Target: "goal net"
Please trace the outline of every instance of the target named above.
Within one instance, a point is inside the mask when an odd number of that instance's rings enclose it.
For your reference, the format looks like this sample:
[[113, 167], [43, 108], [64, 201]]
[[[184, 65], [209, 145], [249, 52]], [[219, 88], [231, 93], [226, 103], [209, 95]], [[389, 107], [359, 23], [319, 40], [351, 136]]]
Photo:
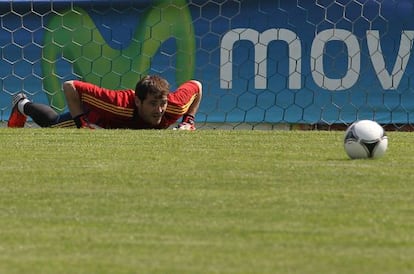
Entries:
[[146, 74], [159, 74], [166, 78], [174, 88], [184, 81], [193, 78], [200, 80], [204, 87], [203, 98], [197, 118], [199, 126], [218, 128], [339, 128], [359, 119], [373, 119], [384, 125], [400, 129], [410, 129], [414, 119], [414, 96], [413, 89], [414, 65], [412, 55], [414, 35], [414, 2], [407, 0], [337, 0], [333, 1], [283, 0], [222, 0], [206, 1], [196, 0], [120, 1], [104, 0], [100, 1], [64, 0], [54, 1], [16, 0], [0, 2], [0, 87], [0, 121], [7, 120], [11, 110], [11, 99], [14, 94], [24, 92], [32, 101], [49, 104], [62, 113], [67, 110], [61, 87], [64, 80], [79, 79], [112, 89], [133, 88], [140, 77]]

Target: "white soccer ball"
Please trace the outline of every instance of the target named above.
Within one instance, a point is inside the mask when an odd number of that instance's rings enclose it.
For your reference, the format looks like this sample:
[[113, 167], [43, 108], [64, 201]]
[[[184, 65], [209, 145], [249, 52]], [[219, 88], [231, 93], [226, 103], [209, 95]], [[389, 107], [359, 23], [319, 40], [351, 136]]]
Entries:
[[355, 122], [348, 127], [345, 133], [344, 143], [344, 147], [347, 154], [351, 159], [376, 158], [383, 156], [387, 149], [388, 145], [388, 139], [384, 130], [377, 122], [370, 120], [361, 120]]

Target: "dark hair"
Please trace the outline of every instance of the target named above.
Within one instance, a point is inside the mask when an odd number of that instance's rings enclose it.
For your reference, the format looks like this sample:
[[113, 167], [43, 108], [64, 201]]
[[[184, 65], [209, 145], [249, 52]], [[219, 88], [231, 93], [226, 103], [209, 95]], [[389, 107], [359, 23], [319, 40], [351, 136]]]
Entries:
[[148, 75], [144, 77], [136, 84], [135, 91], [135, 96], [136, 96], [142, 101], [146, 99], [148, 94], [151, 94], [158, 98], [165, 96], [170, 92], [169, 87], [170, 89], [168, 81], [161, 77], [157, 75]]

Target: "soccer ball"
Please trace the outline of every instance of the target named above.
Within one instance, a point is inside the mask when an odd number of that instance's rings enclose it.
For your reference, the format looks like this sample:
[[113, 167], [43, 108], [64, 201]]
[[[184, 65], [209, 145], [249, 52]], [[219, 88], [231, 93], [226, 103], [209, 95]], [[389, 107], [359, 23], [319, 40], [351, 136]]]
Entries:
[[377, 122], [370, 120], [361, 120], [355, 122], [348, 127], [345, 133], [344, 143], [344, 147], [347, 154], [351, 159], [374, 158], [378, 158], [384, 155], [387, 149], [388, 143], [388, 139], [384, 130]]

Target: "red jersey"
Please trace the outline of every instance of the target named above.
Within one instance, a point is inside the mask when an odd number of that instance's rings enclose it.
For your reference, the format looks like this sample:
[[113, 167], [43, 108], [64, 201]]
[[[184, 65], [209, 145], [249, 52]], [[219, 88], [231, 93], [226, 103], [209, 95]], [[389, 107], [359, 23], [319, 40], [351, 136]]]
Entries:
[[175, 123], [182, 115], [186, 113], [199, 92], [199, 87], [194, 81], [188, 81], [179, 86], [177, 90], [168, 94], [168, 102], [166, 111], [159, 125], [155, 126], [145, 123], [138, 115], [135, 103], [135, 91], [130, 89], [120, 90], [112, 90], [100, 87], [89, 83], [75, 80], [73, 84], [79, 95], [86, 113], [87, 118], [91, 124], [95, 124], [103, 128], [112, 129], [119, 129], [123, 128], [134, 129], [164, 129]]

